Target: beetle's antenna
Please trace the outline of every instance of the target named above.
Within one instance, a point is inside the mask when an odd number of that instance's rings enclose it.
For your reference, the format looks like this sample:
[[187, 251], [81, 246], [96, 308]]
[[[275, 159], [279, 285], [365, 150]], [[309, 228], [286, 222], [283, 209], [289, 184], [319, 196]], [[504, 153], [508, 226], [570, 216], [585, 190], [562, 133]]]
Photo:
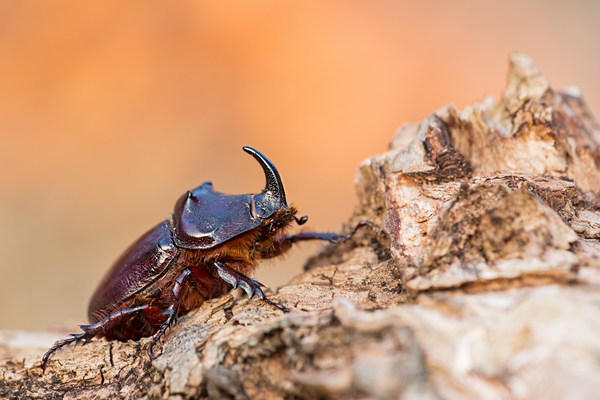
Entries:
[[258, 205], [259, 211], [258, 215], [262, 218], [266, 218], [273, 214], [276, 211], [283, 208], [288, 208], [284, 187], [277, 169], [271, 161], [260, 152], [248, 146], [244, 146], [243, 150], [254, 157], [260, 164], [264, 171], [266, 179], [266, 186], [262, 193], [263, 195], [261, 199], [256, 198], [262, 203]]
[[295, 217], [297, 216], [293, 216], [293, 217], [298, 225], [302, 225], [306, 223], [308, 219], [308, 216], [304, 216], [300, 218]]

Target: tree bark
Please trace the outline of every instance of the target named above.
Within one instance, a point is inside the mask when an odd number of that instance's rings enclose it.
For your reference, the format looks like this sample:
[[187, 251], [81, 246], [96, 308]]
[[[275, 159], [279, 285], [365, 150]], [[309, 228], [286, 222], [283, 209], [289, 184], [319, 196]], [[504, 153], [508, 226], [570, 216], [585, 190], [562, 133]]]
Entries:
[[270, 297], [292, 309], [286, 315], [256, 299], [249, 300], [234, 293], [208, 302], [179, 320], [162, 341], [162, 354], [152, 363], [145, 354], [150, 338], [125, 343], [100, 340], [64, 348], [52, 357], [44, 374], [39, 367], [41, 354], [58, 336], [0, 331], [0, 398], [161, 398], [308, 399], [326, 398], [437, 399], [484, 399], [595, 398], [600, 388], [600, 172], [600, 129], [577, 89], [555, 92], [526, 55], [512, 55], [507, 87], [499, 102], [489, 98], [460, 112], [450, 105], [439, 109], [420, 124], [403, 126], [393, 138], [388, 152], [366, 160], [359, 168], [356, 184], [359, 205], [344, 230], [367, 218], [375, 224], [372, 229], [363, 229], [347, 244], [324, 246], [306, 265], [305, 272]]

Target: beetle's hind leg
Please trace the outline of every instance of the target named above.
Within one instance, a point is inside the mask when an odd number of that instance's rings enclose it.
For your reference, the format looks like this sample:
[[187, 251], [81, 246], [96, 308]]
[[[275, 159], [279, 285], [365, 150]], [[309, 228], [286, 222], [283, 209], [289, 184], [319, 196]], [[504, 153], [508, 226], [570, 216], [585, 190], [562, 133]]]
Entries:
[[216, 260], [213, 264], [219, 276], [225, 281], [231, 284], [234, 289], [238, 287], [242, 288], [247, 294], [249, 298], [252, 298], [256, 293], [264, 302], [285, 312], [289, 312], [289, 309], [278, 303], [273, 302], [267, 298], [261, 289], [264, 285], [230, 268], [224, 263]]
[[80, 341], [81, 340], [88, 340], [92, 337], [86, 337], [87, 333], [81, 333], [79, 334], [71, 334], [71, 337], [57, 343], [53, 346], [43, 355], [40, 367], [45, 371], [46, 365], [49, 358], [52, 354], [61, 348], [71, 343]]
[[96, 336], [102, 336], [109, 330], [114, 327], [119, 325], [123, 320], [128, 318], [132, 315], [140, 312], [145, 309], [151, 307], [148, 305], [139, 306], [130, 308], [122, 309], [112, 313], [102, 320], [95, 324], [79, 326], [85, 332], [77, 334], [71, 334], [71, 337], [57, 343], [48, 350], [42, 357], [41, 366], [42, 370], [45, 370], [47, 362], [52, 354], [63, 347], [74, 342], [85, 341], [86, 343]]

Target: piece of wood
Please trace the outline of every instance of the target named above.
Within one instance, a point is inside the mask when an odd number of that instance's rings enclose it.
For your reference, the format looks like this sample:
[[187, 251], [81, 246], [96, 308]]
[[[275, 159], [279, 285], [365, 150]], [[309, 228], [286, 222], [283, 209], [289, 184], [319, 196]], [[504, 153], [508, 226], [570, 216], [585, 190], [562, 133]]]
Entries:
[[162, 354], [152, 363], [145, 354], [150, 338], [126, 343], [95, 340], [85, 345], [69, 346], [54, 354], [44, 375], [38, 366], [42, 352], [57, 338], [45, 333], [0, 332], [0, 398], [122, 398], [173, 399], [206, 398], [263, 399], [371, 398], [392, 399], [484, 399], [595, 398], [600, 389], [600, 254], [600, 128], [576, 88], [561, 92], [553, 90], [527, 55], [514, 54], [511, 61], [507, 88], [499, 102], [487, 99], [460, 112], [451, 106], [441, 108], [420, 124], [403, 126], [392, 140], [389, 152], [368, 159], [360, 166], [356, 181], [358, 205], [345, 230], [364, 218], [374, 222], [374, 229], [363, 229], [350, 241], [340, 246], [326, 245], [307, 264], [304, 272], [270, 297], [292, 309], [287, 315], [259, 301], [235, 294], [208, 301], [199, 309], [179, 319], [162, 341]]

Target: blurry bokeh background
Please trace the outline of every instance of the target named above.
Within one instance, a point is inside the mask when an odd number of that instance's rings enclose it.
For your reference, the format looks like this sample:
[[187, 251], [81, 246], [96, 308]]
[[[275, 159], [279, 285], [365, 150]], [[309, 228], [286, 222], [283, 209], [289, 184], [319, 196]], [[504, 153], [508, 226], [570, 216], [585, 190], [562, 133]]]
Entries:
[[[0, 263], [0, 328], [44, 328], [70, 321], [85, 322], [88, 298], [113, 260], [135, 239], [170, 214], [177, 196], [209, 179], [217, 190], [236, 194], [259, 191], [265, 180], [259, 165], [240, 148], [249, 144], [266, 154], [276, 164], [284, 180], [288, 199], [309, 217], [310, 229], [337, 231], [355, 207], [353, 180], [357, 166], [366, 157], [385, 151], [396, 129], [404, 122], [417, 122], [445, 103], [455, 103], [460, 109], [491, 94], [497, 98], [504, 87], [509, 52], [520, 51], [532, 56], [555, 89], [577, 83], [597, 117], [600, 111], [600, 2], [593, 0], [484, 1], [480, 0], [403, 2], [396, 0], [369, 2], [359, 0], [284, 2], [274, 0], [246, 2], [190, 1], [171, 3], [153, 1], [53, 2], [25, 2], [13, 0], [0, 2], [0, 242], [3, 248]], [[275, 288], [300, 271], [303, 261], [316, 247], [305, 246], [282, 261], [274, 261], [260, 269], [257, 279]]]

